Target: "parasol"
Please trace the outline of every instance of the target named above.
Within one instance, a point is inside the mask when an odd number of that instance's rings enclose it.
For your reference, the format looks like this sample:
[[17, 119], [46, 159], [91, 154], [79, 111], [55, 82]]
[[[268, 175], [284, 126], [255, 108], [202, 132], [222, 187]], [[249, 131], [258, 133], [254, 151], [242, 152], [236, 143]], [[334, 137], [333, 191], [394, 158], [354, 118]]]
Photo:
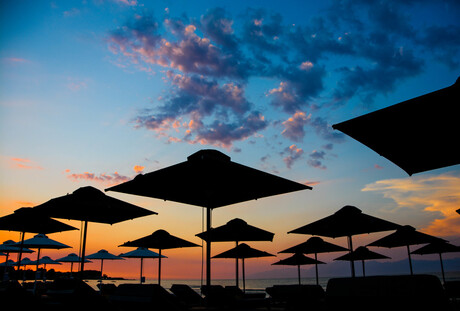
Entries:
[[86, 250], [86, 246], [87, 226], [89, 222], [112, 224], [144, 216], [151, 215], [156, 213], [129, 203], [105, 195], [102, 191], [90, 186], [79, 188], [72, 193], [60, 197], [54, 198], [34, 208], [36, 210], [51, 217], [66, 219], [79, 220], [84, 222], [82, 253], [80, 264], [80, 270], [82, 274], [84, 270], [84, 262]]
[[[70, 262], [71, 264], [71, 269], [70, 273], [74, 272], [73, 271], [73, 264], [76, 262], [81, 262], [81, 258], [76, 254], [74, 253], [70, 253], [70, 254], [64, 257], [60, 258], [55, 261], [60, 262]], [[89, 263], [92, 262], [86, 259], [85, 259], [85, 263]]]
[[199, 245], [193, 243], [172, 235], [166, 231], [161, 229], [154, 232], [150, 235], [143, 237], [133, 241], [129, 241], [119, 246], [135, 247], [139, 247], [152, 248], [159, 249], [159, 256], [158, 279], [158, 284], [161, 285], [161, 266], [162, 250], [165, 249], [181, 248], [188, 247], [195, 247]]
[[396, 247], [407, 246], [408, 256], [411, 276], [413, 274], [412, 263], [410, 254], [410, 245], [424, 244], [436, 242], [441, 242], [445, 240], [417, 231], [412, 227], [407, 225], [401, 227], [393, 233], [367, 245], [370, 246], [374, 246], [390, 248]]
[[333, 260], [352, 261], [362, 260], [362, 263], [363, 277], [365, 277], [365, 260], [384, 259], [390, 259], [387, 256], [371, 251], [367, 248], [363, 246], [361, 246], [352, 252], [339, 257]]
[[[347, 205], [333, 214], [324, 218], [289, 232], [287, 233], [295, 233], [317, 235], [335, 238], [346, 236], [348, 240], [349, 252], [353, 251], [352, 236], [360, 234], [394, 230], [400, 227], [400, 225], [372, 216], [366, 214], [356, 207]], [[353, 260], [350, 260], [351, 266], [352, 278], [355, 274]]]
[[[294, 246], [285, 250], [278, 252], [281, 253], [292, 253], [315, 254], [315, 260], [317, 260], [317, 254], [320, 253], [336, 252], [343, 251], [347, 251], [347, 249], [338, 245], [333, 244], [325, 241], [319, 237], [310, 237], [307, 241]], [[315, 264], [316, 284], [319, 285], [318, 266], [319, 265]]]
[[102, 282], [103, 274], [103, 264], [104, 260], [124, 260], [124, 258], [122, 258], [119, 256], [117, 256], [108, 252], [107, 250], [102, 249], [97, 252], [93, 254], [86, 256], [88, 259], [92, 259], [101, 260], [101, 277], [100, 282]]
[[[319, 264], [325, 264], [325, 263], [312, 258], [306, 256], [301, 253], [295, 253], [292, 256], [274, 263], [271, 265], [286, 265], [297, 266], [298, 268], [298, 277], [299, 285], [301, 285], [301, 281], [300, 268], [301, 265], [308, 265], [315, 264], [316, 266]], [[318, 285], [318, 275], [316, 281]]]
[[[239, 218], [236, 218], [231, 220], [224, 225], [214, 228], [212, 228], [208, 231], [203, 232], [195, 235], [206, 241], [215, 242], [228, 242], [232, 241], [236, 242], [236, 246], [238, 246], [238, 243], [242, 241], [272, 241], [273, 239], [274, 233], [261, 229], [251, 225], [247, 224], [247, 222]], [[239, 287], [238, 276], [238, 258], [236, 258], [236, 286]]]
[[18, 265], [21, 260], [24, 237], [26, 232], [31, 233], [39, 233], [46, 234], [71, 230], [78, 230], [75, 228], [59, 221], [52, 219], [45, 215], [33, 209], [33, 208], [24, 207], [14, 211], [14, 213], [4, 216], [0, 218], [0, 230], [17, 231], [22, 233], [21, 238], [21, 242], [17, 245], [20, 249], [18, 260]]
[[[144, 247], [138, 247], [137, 249], [130, 252], [120, 254], [119, 256], [121, 257], [128, 258], [140, 258], [141, 262], [140, 269], [140, 282], [142, 285], [143, 281], [143, 259], [146, 258], [159, 258], [160, 256], [158, 253], [151, 251]], [[165, 256], [161, 255], [162, 258], [168, 258]]]
[[3, 280], [7, 280], [7, 271], [8, 264], [10, 261], [8, 260], [10, 252], [11, 253], [20, 253], [18, 252], [26, 253], [30, 253], [34, 252], [34, 251], [27, 248], [21, 248], [15, 245], [17, 243], [11, 240], [7, 240], [0, 244], [0, 252], [4, 252], [6, 257], [5, 261], [6, 265], [5, 263], [6, 268], [4, 269]]
[[[150, 197], [199, 206], [206, 208], [206, 231], [211, 230], [211, 209], [251, 200], [307, 189], [312, 189], [311, 187], [233, 162], [228, 156], [216, 150], [201, 150], [188, 157], [186, 161], [146, 174], [140, 174], [132, 180], [110, 188], [106, 190]], [[211, 241], [207, 241], [206, 254], [206, 285], [210, 286], [211, 274], [210, 260], [211, 256]]]
[[460, 150], [456, 145], [451, 143], [458, 133], [458, 120], [457, 115], [460, 98], [460, 77], [453, 85], [355, 118], [333, 125], [333, 128], [339, 130], [365, 145], [397, 165], [410, 175], [417, 173], [453, 165], [460, 164]]
[[255, 249], [244, 243], [242, 243], [236, 247], [214, 256], [212, 258], [240, 258], [242, 261], [243, 288], [243, 292], [245, 292], [245, 258], [257, 258], [261, 257], [276, 256], [269, 253]]
[[434, 242], [424, 246], [412, 252], [412, 254], [424, 255], [427, 254], [439, 254], [442, 276], [444, 284], [445, 282], [445, 277], [442, 256], [443, 253], [447, 253], [460, 252], [460, 247], [458, 246], [453, 245], [445, 241], [443, 242]]

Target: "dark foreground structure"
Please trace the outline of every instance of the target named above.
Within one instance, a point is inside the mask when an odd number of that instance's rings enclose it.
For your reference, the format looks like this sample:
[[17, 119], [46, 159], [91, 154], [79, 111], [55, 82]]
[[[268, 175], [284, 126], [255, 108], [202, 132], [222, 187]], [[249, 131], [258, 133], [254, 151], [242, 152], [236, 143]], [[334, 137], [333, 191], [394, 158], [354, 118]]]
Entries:
[[39, 283], [35, 295], [32, 290], [33, 283], [20, 284], [16, 281], [0, 282], [0, 300], [3, 306], [10, 306], [18, 310], [25, 310], [29, 308], [37, 308], [41, 310], [174, 310], [181, 311], [198, 310], [346, 310], [460, 310], [460, 281], [445, 282], [444, 287], [438, 278], [432, 275], [392, 275], [390, 276], [378, 276], [330, 279], [325, 290], [320, 285], [275, 285], [266, 289], [266, 293], [245, 293], [236, 286], [222, 286], [218, 285], [204, 286], [202, 289], [203, 297], [186, 284], [175, 284], [168, 290], [157, 284], [101, 284], [98, 291], [79, 279], [60, 279], [46, 283]]

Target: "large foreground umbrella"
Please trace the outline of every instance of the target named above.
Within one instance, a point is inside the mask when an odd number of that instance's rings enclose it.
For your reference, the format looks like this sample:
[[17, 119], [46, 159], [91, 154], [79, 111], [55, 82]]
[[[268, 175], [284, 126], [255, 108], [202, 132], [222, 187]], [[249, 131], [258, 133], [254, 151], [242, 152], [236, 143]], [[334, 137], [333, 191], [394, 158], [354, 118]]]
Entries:
[[[400, 225], [372, 216], [365, 214], [359, 209], [353, 206], [345, 206], [333, 214], [324, 218], [291, 231], [287, 233], [293, 233], [317, 235], [335, 238], [338, 237], [347, 237], [350, 252], [353, 251], [352, 236], [360, 234], [394, 230], [400, 227]], [[353, 260], [351, 261], [351, 266], [352, 278], [355, 274]]]
[[[207, 213], [206, 230], [211, 230], [211, 213], [212, 209], [237, 203], [300, 190], [311, 189], [311, 187], [233, 162], [224, 154], [216, 150], [201, 150], [188, 157], [187, 161], [146, 174], [140, 174], [132, 180], [105, 190], [145, 196], [204, 207]], [[206, 285], [210, 285], [211, 275], [210, 259], [211, 255], [211, 241], [208, 240], [206, 250]]]
[[412, 227], [407, 225], [401, 227], [393, 233], [367, 245], [369, 246], [373, 246], [390, 248], [397, 247], [406, 246], [407, 248], [410, 270], [411, 276], [413, 273], [410, 249], [410, 245], [424, 244], [436, 242], [441, 242], [445, 240], [417, 231]]
[[[71, 274], [73, 271], [73, 264], [77, 262], [81, 262], [81, 258], [76, 254], [74, 253], [70, 253], [70, 254], [64, 257], [60, 258], [55, 261], [60, 262], [70, 262], [71, 264]], [[85, 263], [89, 263], [92, 262], [86, 259], [85, 259]]]
[[[315, 254], [315, 260], [317, 260], [317, 254], [320, 253], [336, 252], [343, 251], [347, 251], [347, 249], [338, 245], [333, 244], [325, 241], [319, 237], [310, 237], [307, 241], [287, 249], [279, 252], [280, 253], [292, 253]], [[318, 265], [315, 263], [316, 280], [316, 284], [319, 285]]]
[[[137, 249], [126, 253], [123, 253], [119, 255], [120, 257], [129, 258], [140, 258], [141, 262], [140, 267], [140, 282], [142, 285], [143, 281], [143, 259], [146, 258], [158, 258], [161, 256], [158, 253], [151, 251], [144, 247], [138, 247]], [[161, 255], [162, 258], [168, 258], [165, 256]]]
[[[286, 265], [297, 266], [298, 268], [298, 277], [299, 285], [301, 285], [301, 281], [300, 268], [301, 265], [308, 265], [315, 264], [316, 266], [319, 264], [325, 264], [325, 263], [312, 258], [306, 256], [301, 253], [296, 253], [290, 257], [287, 258], [274, 263], [271, 265]], [[317, 286], [318, 284], [318, 275], [316, 275], [317, 277]]]
[[410, 175], [417, 173], [453, 165], [460, 164], [460, 149], [457, 144], [450, 143], [458, 137], [458, 108], [460, 101], [460, 77], [455, 84], [440, 90], [420, 96], [332, 126], [357, 140], [397, 165]]
[[80, 264], [80, 270], [82, 274], [84, 269], [86, 246], [87, 226], [89, 222], [113, 224], [132, 219], [157, 213], [148, 210], [106, 195], [102, 191], [90, 186], [79, 188], [72, 193], [52, 199], [34, 208], [38, 211], [51, 217], [66, 219], [79, 220], [84, 222], [82, 253]]
[[88, 259], [92, 259], [101, 260], [101, 280], [100, 280], [102, 283], [103, 273], [103, 264], [104, 260], [124, 260], [124, 258], [122, 258], [119, 256], [117, 256], [108, 252], [107, 250], [102, 249], [97, 252], [93, 254], [87, 256]]
[[275, 256], [275, 255], [262, 251], [255, 249], [244, 243], [243, 243], [231, 249], [217, 255], [213, 256], [213, 258], [241, 258], [242, 262], [243, 287], [243, 291], [245, 292], [245, 259], [250, 258], [255, 258], [264, 257]]
[[18, 271], [20, 261], [21, 261], [24, 238], [26, 232], [30, 233], [47, 234], [71, 230], [78, 230], [75, 228], [59, 221], [53, 219], [39, 212], [32, 208], [24, 207], [14, 211], [14, 213], [4, 216], [0, 218], [0, 230], [17, 231], [22, 233], [21, 238], [21, 242], [17, 245], [20, 249], [18, 260]]
[[[273, 239], [274, 233], [261, 229], [251, 225], [247, 224], [247, 222], [238, 218], [236, 218], [231, 220], [224, 225], [223, 225], [195, 235], [206, 241], [215, 242], [228, 242], [235, 241], [238, 247], [238, 243], [242, 241], [272, 241]], [[236, 258], [236, 286], [239, 287], [238, 274], [239, 276], [238, 267], [238, 258]]]
[[365, 276], [365, 260], [386, 259], [390, 259], [387, 256], [371, 251], [367, 248], [363, 246], [361, 246], [352, 252], [334, 259], [334, 260], [353, 261], [351, 260], [356, 261], [361, 260], [362, 264], [363, 276]]
[[439, 254], [442, 276], [444, 284], [445, 282], [445, 277], [442, 256], [443, 253], [447, 253], [460, 252], [460, 247], [458, 246], [453, 245], [447, 242], [435, 242], [424, 246], [412, 252], [412, 254], [417, 254], [421, 255], [430, 254]]
[[158, 284], [161, 285], [161, 258], [163, 257], [161, 254], [163, 249], [168, 249], [190, 247], [199, 247], [199, 245], [193, 243], [172, 235], [166, 231], [161, 229], [154, 232], [150, 235], [143, 237], [133, 241], [129, 241], [119, 246], [135, 247], [139, 247], [152, 248], [159, 249], [159, 257], [158, 280]]

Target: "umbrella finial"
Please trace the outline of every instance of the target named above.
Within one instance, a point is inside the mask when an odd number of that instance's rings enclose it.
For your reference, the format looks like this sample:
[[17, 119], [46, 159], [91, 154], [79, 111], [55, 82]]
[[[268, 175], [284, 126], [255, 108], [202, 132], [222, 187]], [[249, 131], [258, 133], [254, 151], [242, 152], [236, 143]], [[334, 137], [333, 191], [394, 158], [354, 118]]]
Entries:
[[210, 159], [215, 160], [221, 161], [225, 161], [227, 162], [231, 160], [231, 158], [223, 153], [217, 150], [211, 149], [203, 149], [187, 157], [188, 162], [189, 161], [201, 161]]

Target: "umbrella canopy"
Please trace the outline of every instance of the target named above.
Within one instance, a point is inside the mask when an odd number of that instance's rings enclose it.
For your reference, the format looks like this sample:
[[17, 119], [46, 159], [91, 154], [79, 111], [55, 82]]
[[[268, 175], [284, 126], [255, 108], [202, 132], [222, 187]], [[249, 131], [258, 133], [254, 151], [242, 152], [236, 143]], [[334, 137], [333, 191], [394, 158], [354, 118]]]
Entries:
[[[60, 262], [70, 262], [71, 264], [71, 274], [73, 271], [73, 264], [81, 261], [81, 259], [78, 255], [74, 253], [70, 253], [70, 254], [64, 257], [60, 258], [55, 261]], [[92, 262], [86, 259], [85, 259], [85, 263], [89, 263]]]
[[[236, 246], [238, 246], [238, 242], [243, 241], [272, 241], [273, 239], [274, 233], [261, 229], [251, 225], [247, 224], [247, 222], [239, 218], [236, 218], [231, 220], [224, 225], [223, 225], [195, 235], [206, 241], [217, 242], [227, 242], [232, 241], [236, 242]], [[239, 287], [238, 274], [238, 258], [236, 258], [236, 286]]]
[[[299, 244], [292, 247], [279, 252], [280, 253], [292, 253], [315, 254], [315, 260], [317, 260], [317, 254], [320, 253], [334, 252], [343, 251], [347, 251], [347, 249], [338, 245], [333, 244], [325, 241], [319, 237], [311, 237], [305, 242]], [[315, 264], [316, 280], [316, 284], [319, 285], [319, 281], [318, 266], [319, 265]]]
[[[143, 282], [143, 273], [142, 275], [143, 267], [143, 259], [146, 258], [159, 258], [160, 256], [158, 253], [151, 251], [144, 247], [138, 247], [137, 249], [130, 252], [120, 254], [119, 256], [121, 257], [130, 258], [140, 258], [141, 260], [140, 273], [140, 279], [141, 285]], [[168, 258], [165, 256], [161, 255], [162, 258]]]
[[[7, 240], [0, 244], [0, 252], [4, 252], [7, 256], [10, 253], [19, 253], [21, 250], [21, 249], [18, 245], [18, 243], [13, 241], [14, 240]], [[22, 253], [30, 253], [34, 252], [33, 250], [23, 247], [22, 250]]]
[[101, 277], [100, 282], [102, 282], [103, 274], [103, 264], [104, 260], [124, 260], [124, 258], [115, 255], [108, 252], [107, 250], [102, 249], [97, 252], [93, 254], [86, 256], [86, 258], [90, 259], [94, 259], [101, 260]]
[[401, 227], [391, 234], [369, 244], [367, 246], [374, 246], [390, 248], [396, 247], [407, 246], [408, 255], [410, 270], [411, 274], [413, 274], [412, 264], [411, 260], [410, 251], [410, 245], [424, 244], [436, 242], [441, 242], [446, 240], [417, 231], [412, 227], [407, 225]]
[[[399, 229], [400, 225], [372, 216], [365, 214], [359, 209], [353, 206], [344, 206], [343, 208], [331, 215], [291, 231], [287, 233], [293, 233], [308, 234], [324, 236], [333, 238], [346, 236], [348, 239], [349, 248], [350, 252], [353, 251], [352, 240], [353, 235], [393, 230]], [[353, 260], [351, 262], [352, 277], [355, 276]]]
[[42, 213], [51, 217], [66, 219], [79, 220], [85, 223], [84, 229], [81, 265], [80, 271], [84, 272], [84, 263], [86, 248], [86, 244], [87, 226], [88, 222], [92, 222], [112, 224], [132, 219], [157, 213], [117, 199], [106, 195], [102, 191], [90, 186], [79, 188], [72, 193], [60, 197], [54, 198], [42, 204], [35, 207], [34, 209]]
[[[306, 256], [301, 253], [295, 253], [292, 256], [274, 263], [271, 265], [286, 265], [297, 266], [298, 268], [298, 277], [299, 285], [301, 285], [300, 266], [303, 265], [308, 265], [315, 264], [316, 266], [319, 264], [325, 264], [325, 263], [312, 258]], [[318, 285], [318, 281], [317, 279], [317, 283]]]
[[364, 261], [366, 260], [383, 259], [390, 259], [387, 256], [371, 251], [367, 248], [363, 246], [361, 246], [352, 252], [334, 259], [335, 260], [350, 261], [354, 261], [361, 260], [362, 262], [363, 276], [365, 276], [365, 265]]
[[2, 263], [0, 263], [0, 266], [5, 267], [12, 266], [16, 264], [17, 263], [10, 259]]
[[20, 265], [23, 266], [25, 266], [35, 264], [35, 262], [31, 260], [27, 257], [23, 258], [20, 262]]
[[458, 133], [457, 107], [460, 100], [460, 77], [454, 85], [376, 111], [332, 126], [365, 145], [397, 165], [410, 175], [421, 172], [453, 165], [460, 164], [460, 150], [456, 145], [451, 143]]
[[45, 269], [46, 267], [46, 265], [49, 264], [61, 265], [61, 263], [57, 261], [52, 259], [48, 256], [44, 256], [38, 260], [38, 265], [45, 265]]
[[[216, 150], [201, 150], [187, 157], [187, 161], [149, 173], [138, 175], [132, 180], [105, 190], [145, 196], [204, 207], [207, 211], [206, 231], [211, 230], [211, 209], [251, 200], [307, 189], [311, 189], [311, 187], [233, 162], [228, 156]], [[211, 241], [207, 241], [206, 256], [206, 285], [210, 285], [211, 270], [210, 266], [211, 248]]]
[[244, 243], [243, 243], [231, 249], [217, 255], [213, 256], [213, 258], [241, 258], [242, 262], [243, 285], [243, 291], [245, 291], [245, 267], [244, 263], [246, 258], [257, 258], [262, 257], [275, 256], [275, 255], [262, 251], [255, 249]]
[[[14, 213], [4, 216], [0, 218], [0, 230], [17, 231], [22, 233], [21, 241], [18, 246], [21, 250], [23, 248], [23, 244], [25, 232], [32, 233], [39, 233], [46, 234], [71, 230], [78, 230], [78, 229], [61, 222], [53, 219], [43, 214], [38, 212], [32, 208], [24, 207], [14, 211]], [[19, 263], [22, 256], [22, 252], [20, 249], [18, 261]]]
[[190, 247], [199, 247], [199, 245], [169, 234], [166, 230], [161, 229], [154, 232], [150, 235], [143, 237], [133, 241], [129, 241], [119, 246], [133, 247], [137, 247], [152, 248], [159, 249], [159, 263], [158, 280], [158, 284], [161, 284], [161, 257], [162, 259], [161, 251], [164, 249], [168, 249]]
[[425, 255], [426, 254], [439, 254], [442, 276], [444, 284], [445, 282], [445, 278], [443, 262], [442, 258], [442, 254], [445, 253], [460, 252], [460, 247], [458, 246], [453, 245], [447, 242], [433, 242], [418, 249], [412, 252], [411, 254]]

